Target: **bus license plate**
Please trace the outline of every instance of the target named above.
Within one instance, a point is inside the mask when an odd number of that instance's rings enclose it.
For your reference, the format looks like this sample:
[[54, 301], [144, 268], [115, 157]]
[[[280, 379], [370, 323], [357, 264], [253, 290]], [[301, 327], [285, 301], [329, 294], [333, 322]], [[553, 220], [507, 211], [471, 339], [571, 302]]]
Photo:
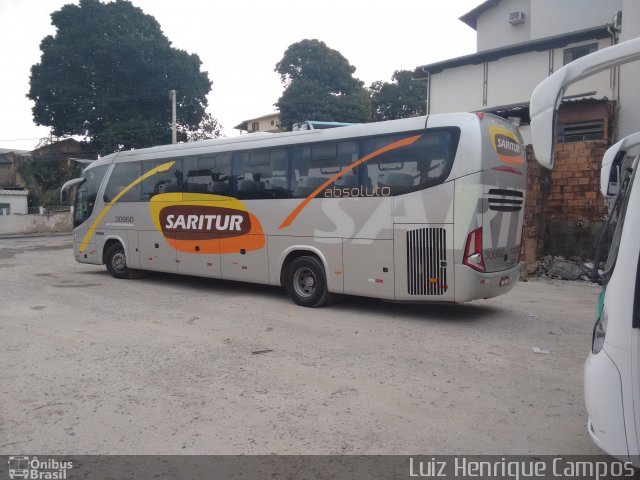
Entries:
[[508, 276], [503, 276], [505, 277], [502, 277], [499, 283], [499, 286], [504, 286], [509, 284], [510, 282], [510, 280]]

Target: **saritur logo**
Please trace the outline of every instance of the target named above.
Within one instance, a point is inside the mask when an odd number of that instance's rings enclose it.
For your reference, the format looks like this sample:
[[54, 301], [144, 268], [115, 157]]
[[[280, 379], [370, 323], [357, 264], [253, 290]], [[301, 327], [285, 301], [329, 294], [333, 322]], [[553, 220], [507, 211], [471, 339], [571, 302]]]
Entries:
[[520, 139], [516, 133], [505, 128], [494, 125], [489, 126], [489, 128], [492, 144], [501, 162], [512, 164], [520, 164], [524, 163], [524, 159], [523, 150]]
[[154, 196], [149, 203], [150, 212], [156, 230], [161, 233], [168, 244], [177, 251], [194, 254], [237, 254], [242, 250], [246, 252], [265, 248], [266, 240], [259, 220], [246, 207], [241, 200], [230, 197], [211, 194], [193, 193], [177, 193], [171, 192]]
[[496, 149], [498, 153], [502, 155], [513, 156], [520, 156], [521, 152], [521, 146], [510, 138], [503, 135], [499, 134], [495, 136], [496, 145]]
[[196, 205], [174, 205], [163, 208], [160, 212], [160, 221], [164, 237], [175, 239], [215, 239], [223, 236], [227, 237], [245, 235], [251, 230], [251, 222], [247, 212], [234, 209]]

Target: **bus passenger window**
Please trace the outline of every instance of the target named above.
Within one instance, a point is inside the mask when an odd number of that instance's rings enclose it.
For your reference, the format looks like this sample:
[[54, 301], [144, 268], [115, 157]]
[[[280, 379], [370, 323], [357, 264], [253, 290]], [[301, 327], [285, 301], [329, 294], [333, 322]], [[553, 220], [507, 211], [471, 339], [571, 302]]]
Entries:
[[[451, 166], [457, 144], [459, 132], [447, 129], [422, 133], [419, 139], [410, 145], [391, 149], [376, 156], [362, 167], [362, 180], [365, 188], [371, 189], [375, 196], [383, 195], [383, 191], [388, 195], [398, 195], [433, 186], [445, 180]], [[398, 135], [377, 137], [366, 140], [364, 154], [367, 155], [407, 137], [407, 133], [402, 136]]]
[[236, 153], [234, 157], [234, 164], [233, 173], [235, 184], [235, 196], [240, 199], [257, 199], [290, 198], [289, 182], [286, 175], [288, 155], [287, 149], [270, 149]]
[[334, 179], [333, 184], [329, 184], [326, 188], [341, 187], [356, 187], [358, 182], [355, 170], [348, 171], [341, 175], [339, 174], [358, 159], [359, 154], [358, 141], [345, 141], [336, 143], [326, 143], [310, 146], [297, 147], [293, 149], [292, 179], [293, 197], [304, 198], [311, 194], [330, 179]]
[[[182, 159], [175, 159], [171, 168], [163, 172], [158, 172], [150, 176], [142, 181], [142, 200], [148, 201], [155, 195], [166, 193], [178, 192], [182, 191], [183, 176], [182, 169]], [[143, 161], [143, 174], [148, 172], [155, 168], [173, 160], [171, 159], [165, 159], [161, 160]]]
[[225, 196], [230, 194], [231, 153], [222, 153], [223, 154], [197, 156], [185, 159], [185, 171], [186, 173], [184, 189], [185, 192], [200, 193], [206, 193]]
[[140, 183], [133, 186], [130, 185], [141, 176], [141, 162], [131, 162], [127, 163], [120, 163], [116, 164], [107, 184], [104, 195], [104, 202], [112, 202], [123, 190], [128, 189], [118, 200], [120, 202], [133, 202], [142, 201], [140, 191]]

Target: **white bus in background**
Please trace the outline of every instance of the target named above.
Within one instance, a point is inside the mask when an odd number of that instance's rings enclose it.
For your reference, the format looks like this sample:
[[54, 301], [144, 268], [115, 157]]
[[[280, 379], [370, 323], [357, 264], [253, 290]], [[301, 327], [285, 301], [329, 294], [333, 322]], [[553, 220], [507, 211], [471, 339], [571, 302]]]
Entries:
[[105, 265], [114, 278], [128, 278], [140, 269], [284, 286], [296, 304], [313, 307], [325, 304], [331, 294], [349, 294], [406, 302], [460, 302], [507, 293], [518, 279], [526, 177], [525, 154], [517, 128], [500, 117], [479, 113], [465, 113], [425, 116], [385, 122], [272, 134], [258, 134], [118, 152], [98, 160], [84, 170], [81, 178], [66, 183], [62, 191], [76, 185], [74, 251], [77, 262]]
[[[640, 133], [624, 138], [606, 151], [601, 174], [601, 190], [603, 195], [613, 197], [613, 205], [607, 227], [612, 229], [612, 236], [604, 232], [600, 242], [612, 237], [603, 277], [603, 287], [599, 298], [592, 338], [592, 349], [585, 364], [584, 375], [585, 404], [589, 418], [587, 428], [594, 442], [606, 452], [640, 467], [640, 176], [637, 172], [639, 159], [640, 137]], [[544, 81], [535, 89], [530, 102], [531, 130], [535, 155], [539, 162], [548, 168], [552, 168], [555, 136], [555, 114], [567, 87], [576, 81], [603, 70], [640, 58], [640, 38], [636, 38], [578, 59], [559, 70]]]

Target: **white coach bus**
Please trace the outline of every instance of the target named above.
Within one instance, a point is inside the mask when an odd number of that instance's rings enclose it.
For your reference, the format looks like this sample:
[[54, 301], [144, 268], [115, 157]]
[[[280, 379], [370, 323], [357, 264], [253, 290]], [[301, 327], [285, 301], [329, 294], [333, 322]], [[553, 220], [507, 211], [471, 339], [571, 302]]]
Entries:
[[518, 278], [527, 164], [521, 138], [515, 126], [496, 116], [475, 113], [437, 115], [327, 129], [271, 134], [258, 134], [118, 152], [98, 160], [85, 169], [81, 178], [66, 183], [62, 191], [76, 185], [74, 251], [77, 262], [104, 265], [115, 278], [128, 278], [138, 270], [168, 272], [283, 286], [298, 305], [314, 307], [325, 304], [331, 294], [350, 294], [398, 301], [457, 302], [497, 296], [510, 290]]
[[[603, 196], [615, 196], [607, 227], [613, 230], [612, 236], [603, 233], [601, 243], [612, 237], [603, 277], [603, 287], [599, 298], [592, 338], [592, 348], [585, 364], [584, 375], [585, 402], [588, 415], [588, 431], [595, 443], [605, 451], [640, 467], [640, 177], [637, 173], [640, 134], [635, 134], [621, 140], [605, 152], [601, 174], [601, 189]], [[603, 70], [640, 58], [640, 37], [605, 49], [574, 61], [552, 75], [535, 88], [530, 104], [531, 124], [534, 151], [540, 163], [549, 168], [553, 168], [553, 151], [556, 110], [567, 87], [576, 81]]]

